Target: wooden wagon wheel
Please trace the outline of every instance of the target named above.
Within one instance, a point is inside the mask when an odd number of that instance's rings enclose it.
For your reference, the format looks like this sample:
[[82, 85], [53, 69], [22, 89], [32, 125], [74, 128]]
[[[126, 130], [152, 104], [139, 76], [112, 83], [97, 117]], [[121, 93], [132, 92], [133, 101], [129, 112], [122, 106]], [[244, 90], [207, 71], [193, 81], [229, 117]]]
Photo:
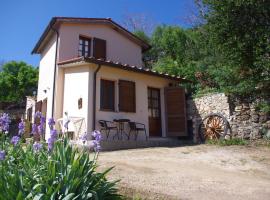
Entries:
[[230, 128], [229, 122], [228, 121], [223, 115], [216, 113], [212, 114], [210, 114], [205, 117], [199, 127], [199, 135], [201, 142], [204, 142], [206, 140], [217, 140], [222, 137], [226, 137], [225, 136]]

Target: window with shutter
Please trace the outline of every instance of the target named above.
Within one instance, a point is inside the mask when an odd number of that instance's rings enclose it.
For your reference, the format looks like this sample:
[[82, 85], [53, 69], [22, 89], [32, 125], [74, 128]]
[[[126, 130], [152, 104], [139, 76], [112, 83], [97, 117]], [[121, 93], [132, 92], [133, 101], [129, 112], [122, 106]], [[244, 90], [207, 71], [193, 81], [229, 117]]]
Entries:
[[135, 86], [135, 82], [122, 80], [119, 80], [119, 111], [126, 112], [136, 112], [136, 95]]
[[35, 114], [37, 112], [41, 112], [42, 110], [42, 101], [38, 101], [37, 103], [36, 101], [35, 108]]
[[78, 54], [79, 56], [90, 57], [91, 53], [91, 38], [88, 38], [81, 36], [79, 38], [79, 47]]
[[31, 107], [27, 109], [27, 120], [30, 122], [32, 122], [32, 107]]
[[114, 111], [115, 109], [115, 85], [114, 81], [106, 80], [101, 79], [100, 92], [100, 109], [103, 110], [110, 111]]
[[93, 57], [97, 59], [101, 59], [100, 58], [105, 60], [106, 58], [106, 41], [98, 38], [94, 38], [93, 41]]

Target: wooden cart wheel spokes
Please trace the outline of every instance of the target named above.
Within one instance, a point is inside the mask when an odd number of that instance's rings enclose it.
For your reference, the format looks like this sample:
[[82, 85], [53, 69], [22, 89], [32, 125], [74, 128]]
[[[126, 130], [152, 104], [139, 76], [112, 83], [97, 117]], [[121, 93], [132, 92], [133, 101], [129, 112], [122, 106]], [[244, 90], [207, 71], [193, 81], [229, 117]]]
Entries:
[[202, 122], [199, 127], [199, 135], [201, 142], [204, 142], [206, 140], [217, 140], [221, 137], [224, 137], [227, 133], [228, 129], [230, 129], [229, 124], [229, 123], [226, 118], [223, 115], [216, 113], [208, 115], [202, 120]]

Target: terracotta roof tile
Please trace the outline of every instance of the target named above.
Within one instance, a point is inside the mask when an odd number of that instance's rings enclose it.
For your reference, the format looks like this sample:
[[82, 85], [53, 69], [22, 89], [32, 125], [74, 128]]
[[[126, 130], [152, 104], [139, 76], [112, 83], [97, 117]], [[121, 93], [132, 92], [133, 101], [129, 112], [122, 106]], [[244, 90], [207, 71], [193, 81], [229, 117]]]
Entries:
[[109, 66], [119, 68], [125, 70], [133, 71], [135, 72], [142, 73], [155, 76], [161, 77], [178, 81], [187, 82], [192, 82], [178, 76], [173, 75], [169, 75], [168, 73], [165, 74], [161, 72], [157, 72], [157, 71], [146, 68], [139, 67], [132, 65], [134, 66], [131, 66], [127, 64], [122, 64], [119, 62], [114, 62], [110, 60], [96, 59], [92, 57], [76, 57], [78, 58], [74, 58], [67, 60], [59, 62], [58, 63], [59, 66], [62, 66], [75, 63], [84, 62], [88, 63], [92, 63]]

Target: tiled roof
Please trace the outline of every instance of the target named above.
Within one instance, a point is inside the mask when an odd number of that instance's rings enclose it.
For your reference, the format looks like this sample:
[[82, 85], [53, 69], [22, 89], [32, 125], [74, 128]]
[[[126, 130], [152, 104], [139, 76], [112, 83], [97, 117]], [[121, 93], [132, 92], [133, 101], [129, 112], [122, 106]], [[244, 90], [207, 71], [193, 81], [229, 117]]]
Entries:
[[93, 57], [79, 57], [75, 58], [59, 62], [58, 63], [59, 66], [64, 66], [70, 64], [79, 63], [81, 62], [92, 63], [109, 66], [121, 69], [135, 72], [140, 73], [148, 74], [149, 75], [156, 76], [164, 78], [178, 81], [183, 82], [190, 82], [190, 81], [186, 79], [179, 76], [171, 75], [166, 73], [160, 72], [155, 71], [150, 69], [141, 67], [133, 66], [127, 64], [123, 64], [119, 62], [114, 62], [110, 60], [96, 59]]

